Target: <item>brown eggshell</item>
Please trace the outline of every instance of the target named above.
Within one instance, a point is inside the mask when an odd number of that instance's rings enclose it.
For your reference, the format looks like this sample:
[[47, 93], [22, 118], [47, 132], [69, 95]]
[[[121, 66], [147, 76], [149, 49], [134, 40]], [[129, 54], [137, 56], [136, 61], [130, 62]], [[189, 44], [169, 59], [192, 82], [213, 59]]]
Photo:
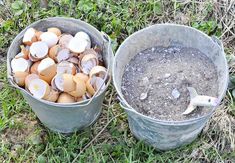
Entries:
[[33, 73], [34, 74], [30, 74], [26, 76], [25, 81], [25, 87], [27, 90], [30, 82], [31, 81], [33, 81], [31, 80], [36, 79], [40, 77], [38, 75]]
[[59, 96], [59, 92], [55, 90], [51, 87], [50, 88], [50, 93], [46, 96], [44, 98], [45, 100], [53, 102], [57, 101], [57, 100]]
[[38, 69], [38, 65], [39, 65], [41, 61], [38, 61], [34, 63], [33, 64], [30, 69], [30, 73], [38, 74], [38, 70], [36, 69]]
[[41, 79], [45, 81], [49, 84], [51, 83], [51, 81], [56, 74], [56, 68], [57, 68], [56, 64], [55, 64], [51, 66], [42, 71], [40, 72], [42, 73], [39, 73], [40, 80]]
[[55, 27], [50, 27], [52, 28], [48, 28], [47, 31], [50, 32], [54, 33], [59, 37], [61, 34], [61, 30], [59, 28]]
[[91, 83], [91, 79], [90, 77], [86, 83], [86, 87], [88, 92], [92, 97], [95, 93], [95, 90], [92, 85]]
[[74, 77], [74, 78], [78, 78], [84, 81], [85, 82], [87, 82], [89, 78], [88, 75], [87, 75], [83, 73], [77, 73]]
[[60, 49], [60, 45], [57, 44], [57, 45], [52, 46], [49, 50], [49, 54], [48, 52], [49, 57], [53, 59], [54, 60], [56, 60], [56, 57]]
[[25, 85], [25, 79], [28, 74], [28, 72], [15, 72], [13, 75], [14, 79], [17, 84], [18, 85], [22, 87], [26, 86]]
[[35, 35], [37, 40], [37, 41], [41, 41], [40, 37], [43, 32], [41, 31], [36, 31]]
[[67, 93], [61, 93], [58, 98], [57, 103], [74, 103], [75, 102], [75, 98]]
[[63, 83], [64, 92], [71, 92], [75, 90], [76, 88], [76, 84], [74, 80], [73, 79], [73, 75], [69, 74], [63, 74], [64, 85]]
[[85, 95], [86, 91], [86, 85], [84, 81], [78, 78], [73, 78], [76, 84], [76, 89], [74, 91], [68, 92], [69, 94], [75, 97], [80, 97], [84, 95]]

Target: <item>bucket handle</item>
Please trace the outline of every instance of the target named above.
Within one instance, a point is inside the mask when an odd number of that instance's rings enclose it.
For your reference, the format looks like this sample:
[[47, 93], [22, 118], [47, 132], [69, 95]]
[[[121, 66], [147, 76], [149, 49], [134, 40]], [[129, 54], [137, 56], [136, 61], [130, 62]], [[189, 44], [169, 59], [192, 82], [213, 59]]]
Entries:
[[[104, 32], [102, 31], [100, 32], [103, 38], [104, 42], [104, 44], [107, 44], [108, 45], [107, 49], [108, 55], [108, 63], [111, 63], [108, 66], [106, 75], [105, 76], [104, 81], [101, 85], [100, 88], [99, 88], [88, 102], [84, 104], [80, 104], [79, 106], [86, 106], [90, 104], [101, 90], [102, 86], [106, 83], [106, 81], [109, 76], [111, 77], [110, 70], [111, 72], [110, 68], [112, 63], [113, 58], [113, 54], [111, 49], [110, 51], [111, 45], [111, 41], [110, 37]], [[13, 76], [12, 76], [9, 68], [8, 73], [8, 80], [11, 85], [15, 88], [20, 90], [21, 91], [22, 91], [27, 94], [28, 94], [28, 91], [27, 91], [21, 87], [20, 87], [16, 84], [15, 83], [13, 79]], [[77, 105], [77, 103], [69, 103], [72, 105]], [[44, 101], [43, 99], [43, 102], [47, 102], [49, 101]], [[54, 105], [57, 103], [53, 103]], [[40, 100], [41, 102], [41, 99], [37, 99]], [[65, 104], [64, 106], [66, 106]]]

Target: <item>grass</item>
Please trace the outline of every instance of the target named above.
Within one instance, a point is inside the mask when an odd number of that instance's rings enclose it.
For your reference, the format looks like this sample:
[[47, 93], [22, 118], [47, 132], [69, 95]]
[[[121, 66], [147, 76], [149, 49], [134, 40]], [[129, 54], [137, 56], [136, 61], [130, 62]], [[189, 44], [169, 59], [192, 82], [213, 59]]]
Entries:
[[[233, 97], [229, 91], [220, 108], [217, 110], [200, 135], [192, 144], [173, 150], [163, 152], [158, 151], [142, 142], [135, 139], [128, 128], [127, 116], [120, 107], [116, 98], [116, 93], [112, 85], [108, 88], [103, 106], [103, 111], [101, 116], [95, 124], [81, 132], [65, 135], [52, 132], [43, 126], [32, 111], [29, 106], [20, 93], [9, 85], [6, 79], [6, 64], [0, 64], [0, 81], [4, 83], [0, 93], [1, 108], [0, 111], [0, 162], [83, 162], [235, 162], [235, 106]], [[216, 2], [211, 0], [207, 1], [165, 1], [161, 0], [135, 1], [128, 1], [120, 0], [116, 1], [100, 0], [97, 1], [93, 0], [51, 0], [48, 4], [48, 8], [40, 8], [40, 1], [33, 0], [28, 3], [22, 3], [22, 1], [17, 1], [14, 3], [6, 2], [5, 6], [0, 6], [0, 53], [5, 56], [8, 47], [13, 39], [21, 30], [34, 21], [47, 17], [58, 16], [72, 17], [81, 19], [93, 25], [99, 30], [105, 31], [112, 39], [113, 51], [117, 48], [127, 36], [140, 29], [155, 23], [172, 22], [192, 26], [210, 35], [216, 35], [222, 39], [227, 55], [231, 57], [235, 54], [234, 25], [234, 1], [230, 1], [226, 4], [221, 1]], [[234, 75], [234, 63], [231, 59], [230, 64], [231, 77]]]

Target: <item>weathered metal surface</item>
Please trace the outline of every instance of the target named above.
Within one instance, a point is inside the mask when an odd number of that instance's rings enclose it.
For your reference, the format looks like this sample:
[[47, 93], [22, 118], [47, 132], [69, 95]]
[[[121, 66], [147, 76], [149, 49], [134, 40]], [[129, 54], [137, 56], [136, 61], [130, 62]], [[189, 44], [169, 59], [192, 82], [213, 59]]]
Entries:
[[225, 95], [228, 83], [228, 67], [223, 48], [223, 46], [219, 40], [215, 38], [211, 38], [203, 33], [193, 28], [187, 26], [171, 24], [159, 24], [148, 27], [137, 32], [128, 37], [121, 45], [117, 51], [115, 57], [112, 72], [114, 84], [120, 98], [121, 104], [128, 116], [128, 120], [131, 131], [137, 138], [161, 150], [166, 150], [175, 148], [192, 142], [196, 138], [212, 115], [216, 108], [215, 106], [208, 114], [201, 117], [183, 121], [165, 121], [151, 118], [139, 113], [126, 102], [121, 91], [121, 82], [125, 67], [136, 54], [147, 48], [158, 46], [168, 46], [172, 43], [177, 43], [187, 47], [197, 48], [209, 57], [215, 64], [218, 74], [218, 86], [219, 100], [220, 102]]
[[[24, 97], [32, 108], [35, 113], [42, 123], [52, 130], [64, 133], [68, 133], [80, 130], [92, 124], [97, 119], [101, 112], [102, 108], [102, 103], [108, 86], [110, 82], [111, 78], [109, 80], [104, 90], [94, 97], [92, 101], [87, 100], [82, 102], [69, 104], [59, 104], [47, 101], [34, 98], [30, 93], [23, 89], [17, 86], [13, 81], [11, 72], [10, 63], [11, 59], [19, 52], [19, 48], [22, 42], [23, 35], [28, 28], [33, 27], [37, 29], [42, 31], [46, 31], [50, 27], [57, 27], [61, 29], [65, 33], [69, 33], [74, 35], [79, 31], [84, 31], [90, 35], [93, 45], [96, 44], [102, 47], [104, 61], [109, 71], [112, 65], [113, 55], [112, 49], [106, 37], [94, 27], [80, 20], [75, 19], [71, 18], [53, 17], [54, 18], [49, 18], [38, 21], [30, 25], [19, 34], [16, 37], [13, 41], [8, 51], [7, 58], [7, 69], [9, 82], [15, 87], [20, 90]], [[109, 72], [110, 76], [111, 74], [110, 70]]]

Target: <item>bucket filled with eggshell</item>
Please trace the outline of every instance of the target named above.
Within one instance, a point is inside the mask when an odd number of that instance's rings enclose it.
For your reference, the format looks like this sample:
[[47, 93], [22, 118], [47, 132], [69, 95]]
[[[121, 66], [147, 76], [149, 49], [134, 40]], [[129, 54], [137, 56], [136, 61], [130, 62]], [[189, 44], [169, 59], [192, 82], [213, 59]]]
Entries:
[[106, 90], [111, 80], [110, 68], [112, 64], [113, 56], [109, 37], [84, 21], [71, 18], [54, 17], [40, 20], [30, 25], [15, 37], [8, 51], [7, 58], [8, 80], [14, 87], [20, 90], [24, 97], [43, 124], [52, 130], [64, 133], [68, 133], [80, 130], [94, 123], [100, 114], [102, 109], [102, 105]]

